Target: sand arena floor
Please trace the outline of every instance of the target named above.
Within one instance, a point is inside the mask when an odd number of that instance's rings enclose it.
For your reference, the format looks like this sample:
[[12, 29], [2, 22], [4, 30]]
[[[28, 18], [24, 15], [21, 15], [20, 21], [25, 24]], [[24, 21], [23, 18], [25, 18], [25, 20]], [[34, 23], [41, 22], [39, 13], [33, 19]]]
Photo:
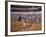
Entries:
[[13, 22], [15, 23], [11, 22], [11, 32], [15, 32], [26, 31], [37, 31], [42, 30], [42, 24], [41, 23], [29, 21], [25, 22], [25, 24], [24, 26], [24, 22], [18, 21]]

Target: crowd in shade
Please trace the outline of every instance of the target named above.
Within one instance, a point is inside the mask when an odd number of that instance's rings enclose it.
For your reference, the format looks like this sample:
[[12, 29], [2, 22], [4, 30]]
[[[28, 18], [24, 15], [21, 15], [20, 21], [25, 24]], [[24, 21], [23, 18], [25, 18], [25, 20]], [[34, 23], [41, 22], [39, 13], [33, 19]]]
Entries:
[[30, 21], [31, 20], [35, 22], [36, 21], [37, 22], [41, 22], [42, 16], [41, 18], [41, 14], [12, 14], [11, 17], [11, 19], [23, 21], [22, 20]]
[[[11, 11], [12, 15], [11, 13], [11, 19], [17, 21], [15, 20], [19, 21], [23, 21], [23, 20], [27, 21], [31, 21], [31, 20], [35, 22], [41, 22], [42, 16], [41, 12], [39, 12], [43, 9], [42, 8], [41, 6], [25, 6], [15, 5], [11, 5]], [[30, 12], [29, 14], [20, 14], [19, 12], [24, 13], [22, 12], [27, 12], [25, 13]], [[34, 14], [30, 14], [33, 10]], [[18, 11], [18, 14], [15, 13], [17, 13]], [[38, 13], [40, 14], [35, 14]], [[13, 15], [13, 13], [14, 13], [14, 14]]]

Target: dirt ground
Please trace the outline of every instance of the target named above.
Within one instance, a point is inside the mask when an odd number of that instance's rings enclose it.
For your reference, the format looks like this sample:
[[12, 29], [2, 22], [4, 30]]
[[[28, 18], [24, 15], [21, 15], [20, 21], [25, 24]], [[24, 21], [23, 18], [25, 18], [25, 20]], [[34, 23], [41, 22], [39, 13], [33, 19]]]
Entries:
[[18, 21], [17, 21], [13, 23], [12, 21], [11, 26], [11, 32], [15, 32], [24, 31], [38, 31], [42, 29], [42, 24], [40, 23], [29, 21], [30, 22], [25, 22], [25, 24], [24, 26], [24, 22]]

